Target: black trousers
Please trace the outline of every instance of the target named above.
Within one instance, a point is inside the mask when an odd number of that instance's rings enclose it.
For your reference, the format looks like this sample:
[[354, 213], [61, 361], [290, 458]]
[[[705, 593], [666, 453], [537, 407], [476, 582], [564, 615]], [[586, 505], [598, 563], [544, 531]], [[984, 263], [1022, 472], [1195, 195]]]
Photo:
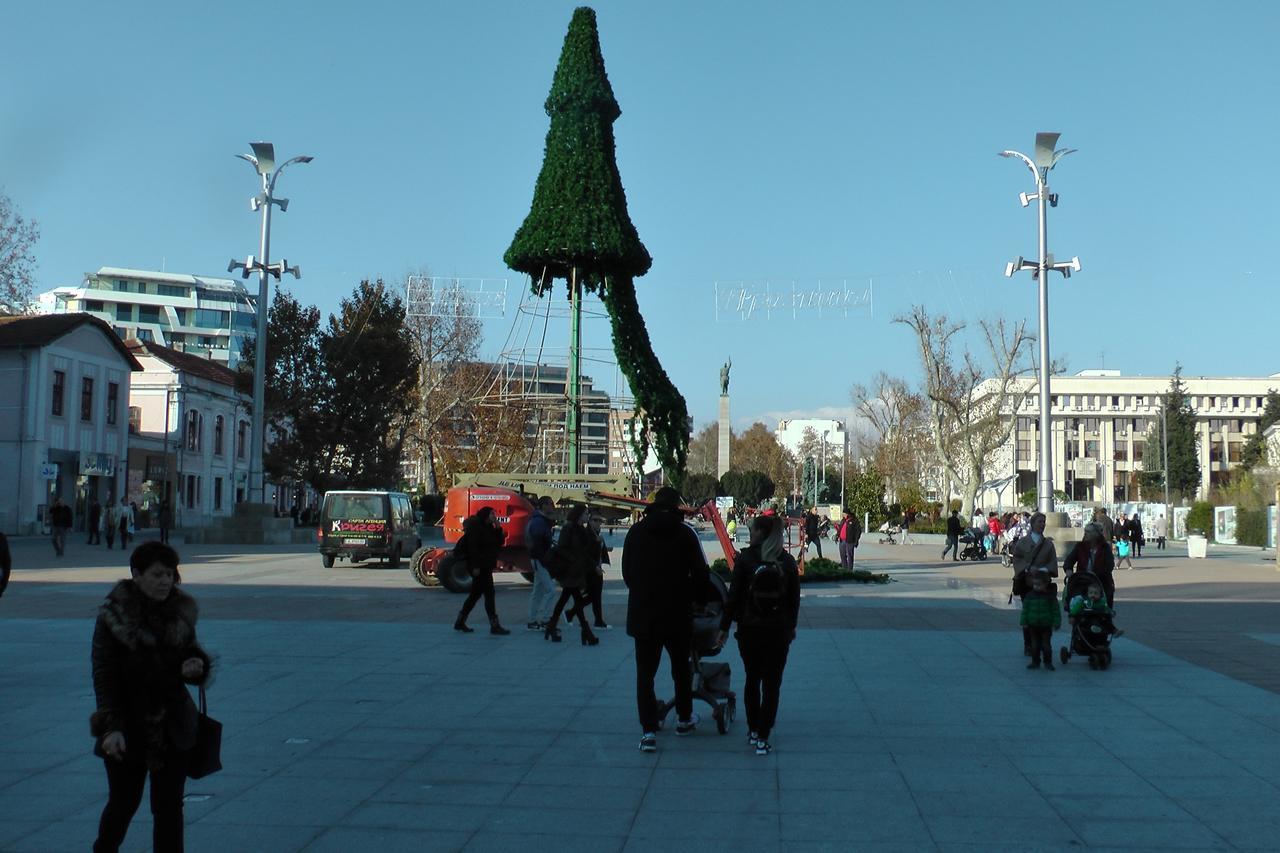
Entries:
[[1052, 627], [1027, 626], [1026, 632], [1029, 636], [1031, 645], [1031, 657], [1033, 661], [1041, 659], [1046, 663], [1052, 663]]
[[[573, 607], [568, 610], [567, 618], [583, 618], [584, 604], [588, 601], [592, 606], [594, 621], [594, 627], [604, 627], [605, 623], [603, 618], [602, 609], [603, 575], [597, 572], [590, 575], [587, 580], [585, 588], [581, 590], [582, 600], [576, 601]], [[554, 619], [551, 624], [556, 624]]]
[[180, 853], [183, 849], [183, 800], [186, 777], [186, 763], [181, 753], [168, 761], [161, 769], [149, 772], [145, 763], [139, 760], [120, 762], [104, 758], [109, 788], [108, 801], [101, 815], [97, 838], [92, 849], [96, 853], [115, 853], [124, 841], [130, 823], [140, 804], [148, 774], [151, 781], [150, 802], [153, 819], [153, 850], [157, 853]]
[[946, 542], [941, 558], [945, 559], [948, 552], [952, 553], [953, 560], [958, 559], [959, 543], [959, 539], [958, 535], [947, 535]]
[[101, 535], [98, 522], [91, 520], [88, 526], [88, 537], [87, 544], [101, 544]]
[[781, 684], [789, 650], [790, 632], [773, 629], [740, 629], [736, 635], [745, 673], [744, 699], [748, 728], [767, 740], [775, 723], [779, 702]]
[[479, 599], [483, 596], [485, 611], [491, 622], [497, 619], [494, 584], [492, 572], [482, 570], [473, 580], [470, 593], [464, 603], [458, 617], [458, 621], [465, 621], [467, 617]]
[[656, 732], [659, 724], [658, 706], [654, 688], [654, 682], [664, 648], [669, 656], [675, 703], [679, 719], [689, 719], [692, 714], [692, 675], [690, 661], [691, 637], [687, 634], [673, 636], [645, 637], [634, 637], [636, 665], [636, 692], [638, 713], [643, 732]]

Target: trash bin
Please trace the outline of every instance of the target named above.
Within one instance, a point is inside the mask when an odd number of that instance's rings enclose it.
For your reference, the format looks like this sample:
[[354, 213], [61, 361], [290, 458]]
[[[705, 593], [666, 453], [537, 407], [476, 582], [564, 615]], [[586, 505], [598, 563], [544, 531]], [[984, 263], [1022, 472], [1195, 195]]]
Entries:
[[1188, 558], [1197, 559], [1195, 558], [1203, 559], [1207, 557], [1207, 538], [1203, 530], [1193, 528], [1189, 528], [1187, 532], [1187, 554]]

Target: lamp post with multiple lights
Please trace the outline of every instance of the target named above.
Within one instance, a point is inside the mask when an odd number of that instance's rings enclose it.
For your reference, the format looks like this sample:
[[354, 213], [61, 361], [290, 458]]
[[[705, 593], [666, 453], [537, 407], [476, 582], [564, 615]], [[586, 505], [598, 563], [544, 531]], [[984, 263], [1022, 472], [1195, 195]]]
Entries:
[[1047, 248], [1047, 206], [1057, 207], [1058, 195], [1049, 191], [1047, 175], [1060, 159], [1076, 149], [1055, 149], [1060, 133], [1043, 133], [1036, 134], [1035, 159], [1014, 150], [999, 151], [999, 156], [1020, 159], [1032, 172], [1036, 185], [1035, 194], [1021, 193], [1019, 198], [1024, 208], [1035, 198], [1038, 206], [1038, 261], [1032, 262], [1020, 257], [1006, 265], [1005, 275], [1011, 278], [1015, 271], [1030, 269], [1039, 286], [1039, 323], [1040, 447], [1037, 490], [1039, 511], [1047, 514], [1053, 511], [1053, 482], [1050, 395], [1050, 356], [1048, 330], [1048, 272], [1054, 269], [1069, 278], [1072, 271], [1078, 272], [1081, 268], [1079, 258], [1074, 256], [1069, 262], [1056, 262]]
[[273, 143], [255, 142], [249, 144], [254, 153], [234, 155], [251, 164], [261, 178], [263, 192], [250, 198], [250, 211], [262, 211], [262, 218], [259, 256], [249, 255], [245, 261], [231, 260], [227, 272], [241, 271], [242, 277], [247, 279], [251, 272], [258, 272], [259, 282], [256, 322], [255, 361], [254, 366], [252, 428], [249, 467], [249, 499], [265, 503], [265, 481], [263, 463], [265, 432], [265, 387], [267, 320], [269, 305], [269, 275], [279, 280], [284, 272], [300, 278], [299, 266], [290, 267], [286, 259], [274, 264], [269, 263], [271, 205], [278, 205], [283, 213], [288, 209], [288, 199], [274, 197], [275, 184], [284, 168], [294, 163], [309, 163], [313, 158], [309, 156], [295, 156], [276, 167]]

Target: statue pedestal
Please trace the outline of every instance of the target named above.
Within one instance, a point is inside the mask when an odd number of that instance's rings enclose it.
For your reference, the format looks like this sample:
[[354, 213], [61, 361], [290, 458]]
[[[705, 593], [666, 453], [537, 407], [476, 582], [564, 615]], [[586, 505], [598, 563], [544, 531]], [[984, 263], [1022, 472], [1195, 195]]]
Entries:
[[1069, 546], [1083, 539], [1083, 528], [1074, 527], [1066, 513], [1056, 512], [1046, 513], [1046, 521], [1045, 536], [1053, 539], [1059, 560], [1065, 559], [1066, 551], [1063, 546]]
[[730, 468], [730, 403], [728, 394], [722, 394], [719, 399], [718, 440], [717, 469], [717, 477], [722, 477]]

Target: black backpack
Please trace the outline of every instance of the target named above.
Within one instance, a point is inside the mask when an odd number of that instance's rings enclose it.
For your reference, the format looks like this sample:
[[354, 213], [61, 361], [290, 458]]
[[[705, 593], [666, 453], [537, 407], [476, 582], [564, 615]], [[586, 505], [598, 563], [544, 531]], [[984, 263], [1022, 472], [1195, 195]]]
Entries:
[[763, 562], [755, 568], [747, 590], [747, 608], [753, 621], [766, 622], [776, 622], [782, 614], [787, 583], [785, 574], [778, 562]]

